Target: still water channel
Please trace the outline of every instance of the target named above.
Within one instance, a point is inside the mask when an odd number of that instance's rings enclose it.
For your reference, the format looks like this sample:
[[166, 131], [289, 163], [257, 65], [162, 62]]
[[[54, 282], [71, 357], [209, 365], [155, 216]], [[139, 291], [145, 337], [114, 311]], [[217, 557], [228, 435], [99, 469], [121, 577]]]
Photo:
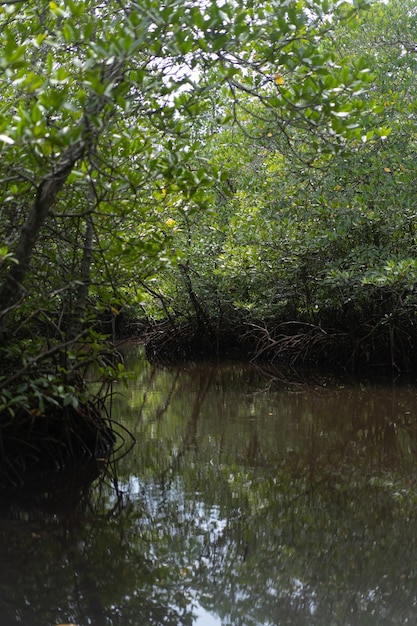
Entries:
[[[85, 486], [79, 475], [59, 476], [53, 492], [23, 494], [2, 504], [0, 520], [0, 625], [47, 626], [66, 624], [105, 626], [299, 626], [397, 625], [417, 623], [417, 386], [408, 382], [336, 381], [322, 375], [307, 379], [246, 364], [190, 364], [170, 368], [152, 367], [143, 357], [139, 346], [126, 350], [126, 368], [133, 373], [129, 388], [119, 385], [112, 399], [112, 414], [126, 443], [117, 451], [118, 462], [102, 477]], [[127, 452], [131, 440], [124, 427], [135, 437], [136, 444]]]

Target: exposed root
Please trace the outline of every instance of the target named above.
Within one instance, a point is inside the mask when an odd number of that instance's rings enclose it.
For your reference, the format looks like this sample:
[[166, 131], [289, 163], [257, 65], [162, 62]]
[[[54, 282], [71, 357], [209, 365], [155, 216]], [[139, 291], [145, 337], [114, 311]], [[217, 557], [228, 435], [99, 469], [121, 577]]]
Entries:
[[222, 326], [212, 321], [206, 329], [195, 318], [176, 326], [171, 319], [155, 324], [145, 336], [146, 355], [151, 362], [170, 363], [183, 360], [218, 357], [225, 358], [229, 357], [261, 362], [277, 363], [292, 366], [322, 366], [354, 371], [377, 367], [399, 371], [409, 370], [417, 367], [417, 325], [394, 324], [384, 319], [374, 324], [370, 322], [347, 330], [328, 328], [302, 321], [280, 321], [270, 320], [262, 322], [240, 320], [235, 323]]
[[146, 355], [151, 363], [155, 360], [162, 361], [166, 360], [170, 361], [174, 360], [187, 358], [190, 344], [196, 332], [196, 327], [194, 323], [187, 323], [177, 326], [173, 324], [170, 320], [165, 320], [151, 327], [147, 332], [144, 338]]
[[22, 411], [11, 419], [7, 414], [0, 415], [0, 488], [18, 487], [23, 483], [25, 474], [35, 470], [57, 470], [69, 466], [73, 466], [90, 458], [104, 460], [110, 457], [116, 444], [116, 434], [109, 421], [95, 404], [82, 404], [77, 410], [71, 406], [50, 408], [43, 414], [39, 415], [37, 411], [28, 412]]
[[317, 326], [305, 323], [287, 322], [270, 329], [265, 325], [250, 324], [250, 329], [245, 336], [255, 341], [254, 355], [251, 360], [266, 360], [271, 363], [282, 362], [292, 366], [319, 363], [325, 360], [334, 361], [338, 350], [342, 342], [346, 342], [347, 336], [341, 333], [333, 332], [328, 332]]
[[144, 338], [146, 355], [150, 362], [158, 361], [167, 363], [200, 357], [209, 357], [219, 353], [218, 336], [213, 336], [212, 326], [206, 326], [197, 319], [193, 318], [175, 326], [169, 319], [158, 323], [149, 329]]

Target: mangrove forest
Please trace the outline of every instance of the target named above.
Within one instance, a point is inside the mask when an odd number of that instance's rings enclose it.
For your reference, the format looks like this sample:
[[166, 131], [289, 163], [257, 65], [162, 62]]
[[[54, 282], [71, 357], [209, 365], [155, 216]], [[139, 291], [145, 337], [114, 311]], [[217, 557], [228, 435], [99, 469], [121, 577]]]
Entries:
[[129, 383], [118, 341], [123, 338], [140, 337], [150, 362], [166, 363], [227, 358], [297, 367], [332, 368], [347, 372], [413, 372], [417, 365], [417, 202], [416, 198], [417, 96], [417, 7], [413, 0], [370, 1], [302, 0], [106, 0], [0, 0], [0, 487], [19, 487], [28, 471], [64, 467], [87, 457], [104, 464], [121, 438], [107, 406], [111, 383]]

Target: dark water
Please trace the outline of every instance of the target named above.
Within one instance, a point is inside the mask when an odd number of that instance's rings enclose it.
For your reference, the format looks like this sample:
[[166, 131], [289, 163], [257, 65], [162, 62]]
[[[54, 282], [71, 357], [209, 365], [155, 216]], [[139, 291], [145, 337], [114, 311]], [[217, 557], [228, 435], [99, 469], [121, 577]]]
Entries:
[[0, 626], [15, 624], [38, 626], [61, 624], [127, 626], [173, 626], [390, 625], [417, 624], [417, 385], [337, 382], [325, 378], [288, 380], [288, 374], [240, 364], [196, 364], [170, 369], [152, 368], [133, 347], [126, 354], [126, 368], [134, 373], [129, 390], [120, 385], [112, 400], [112, 416], [134, 435], [137, 445], [123, 457], [131, 437], [119, 428], [126, 443], [118, 452], [117, 468], [84, 487], [81, 475], [59, 476], [54, 491], [26, 494], [2, 505], [0, 521]]

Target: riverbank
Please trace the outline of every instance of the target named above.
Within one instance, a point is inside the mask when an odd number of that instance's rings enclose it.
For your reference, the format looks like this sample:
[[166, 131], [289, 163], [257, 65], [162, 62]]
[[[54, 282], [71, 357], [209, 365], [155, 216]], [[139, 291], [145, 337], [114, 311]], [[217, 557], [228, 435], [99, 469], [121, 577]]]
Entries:
[[378, 324], [373, 325], [364, 321], [357, 325], [349, 324], [333, 328], [303, 321], [294, 321], [245, 319], [222, 322], [207, 319], [202, 321], [195, 316], [181, 322], [166, 319], [149, 324], [144, 332], [140, 333], [144, 340], [147, 357], [152, 361], [174, 361], [210, 357], [225, 358], [234, 357], [251, 361], [300, 366], [317, 367], [328, 366], [337, 369], [358, 372], [372, 368], [386, 369], [396, 371], [409, 371], [417, 368], [417, 330], [412, 319], [400, 326], [383, 317]]

